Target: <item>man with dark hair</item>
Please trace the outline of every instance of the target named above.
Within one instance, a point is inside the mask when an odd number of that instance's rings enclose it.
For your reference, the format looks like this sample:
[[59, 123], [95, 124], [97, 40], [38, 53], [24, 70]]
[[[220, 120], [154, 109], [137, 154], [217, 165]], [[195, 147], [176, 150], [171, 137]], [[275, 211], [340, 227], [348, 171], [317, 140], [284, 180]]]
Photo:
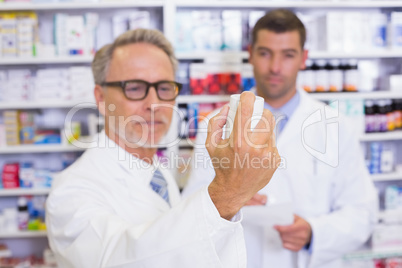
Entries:
[[[376, 216], [378, 203], [376, 191], [365, 166], [359, 143], [351, 125], [339, 112], [313, 99], [305, 92], [296, 88], [297, 71], [304, 68], [308, 53], [304, 48], [306, 37], [304, 25], [293, 12], [283, 9], [278, 9], [268, 13], [257, 22], [253, 30], [249, 61], [253, 65], [256, 84], [255, 93], [265, 99], [265, 106], [276, 115], [277, 146], [282, 158], [282, 164], [274, 175], [270, 184], [259, 192], [247, 205], [282, 204], [291, 204], [294, 212], [294, 223], [289, 225], [265, 226], [261, 223], [243, 223], [248, 255], [248, 268], [275, 267], [285, 268], [308, 267], [342, 268], [342, 255], [356, 249], [368, 239], [377, 220]], [[187, 194], [213, 178], [215, 170], [197, 167], [193, 162], [193, 172], [185, 192]], [[195, 145], [201, 145], [206, 139], [201, 130]], [[194, 152], [195, 159], [205, 153], [205, 149], [196, 148]], [[200, 124], [200, 128], [206, 128], [206, 121]], [[275, 246], [275, 236], [279, 243]]]
[[301, 47], [303, 50], [306, 39], [306, 30], [303, 24], [297, 16], [292, 12], [286, 9], [278, 9], [269, 13], [269, 15], [264, 16], [258, 20], [253, 29], [252, 34], [252, 44], [255, 44], [257, 41], [259, 31], [265, 29], [277, 33], [283, 33], [292, 31], [296, 31], [299, 35], [299, 39]]

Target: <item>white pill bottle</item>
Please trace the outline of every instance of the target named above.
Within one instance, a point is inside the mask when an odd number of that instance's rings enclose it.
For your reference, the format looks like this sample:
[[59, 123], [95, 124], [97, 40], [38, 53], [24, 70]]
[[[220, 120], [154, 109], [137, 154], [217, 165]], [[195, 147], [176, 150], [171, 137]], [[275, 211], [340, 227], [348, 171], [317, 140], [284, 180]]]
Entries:
[[[226, 123], [222, 136], [223, 139], [228, 139], [233, 129], [234, 122], [237, 110], [240, 100], [240, 94], [235, 94], [230, 96], [230, 107]], [[251, 130], [255, 130], [254, 129], [260, 120], [262, 116], [264, 108], [264, 100], [262, 97], [256, 96], [256, 98], [254, 104], [253, 114], [251, 118], [250, 117], [251, 123]]]

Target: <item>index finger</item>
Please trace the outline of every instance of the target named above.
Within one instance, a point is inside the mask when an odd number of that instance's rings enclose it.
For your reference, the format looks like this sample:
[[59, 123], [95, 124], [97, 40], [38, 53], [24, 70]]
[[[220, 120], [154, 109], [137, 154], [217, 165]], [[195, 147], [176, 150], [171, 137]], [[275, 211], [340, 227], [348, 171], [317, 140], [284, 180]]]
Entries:
[[208, 148], [211, 143], [211, 141], [214, 146], [216, 146], [222, 138], [222, 135], [223, 127], [226, 123], [227, 115], [228, 115], [229, 107], [228, 105], [225, 105], [220, 111], [219, 113], [210, 119], [208, 123], [207, 138], [205, 144], [207, 148]]
[[245, 138], [246, 128], [246, 124], [251, 125], [251, 118], [253, 114], [254, 104], [256, 96], [251, 92], [243, 92], [240, 96], [240, 101], [236, 113], [233, 126], [233, 130], [231, 136], [236, 144], [243, 144]]
[[276, 147], [276, 142], [274, 130], [275, 125], [275, 121], [274, 117], [271, 112], [267, 109], [264, 109], [261, 118], [252, 132], [250, 137], [254, 145], [263, 146], [267, 146], [271, 145], [271, 147]]

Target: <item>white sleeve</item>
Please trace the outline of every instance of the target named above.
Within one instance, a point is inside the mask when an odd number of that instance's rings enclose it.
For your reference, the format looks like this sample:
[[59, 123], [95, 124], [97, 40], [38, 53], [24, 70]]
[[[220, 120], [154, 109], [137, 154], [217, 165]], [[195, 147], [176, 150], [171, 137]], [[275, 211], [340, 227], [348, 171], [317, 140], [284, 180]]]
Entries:
[[84, 181], [77, 191], [77, 185], [67, 184], [52, 190], [47, 202], [46, 210], [49, 241], [52, 249], [56, 255], [59, 267], [174, 267], [181, 268], [194, 267], [198, 268], [213, 267], [246, 267], [246, 254], [242, 228], [239, 221], [233, 222], [222, 219], [210, 198], [206, 187], [150, 222], [143, 220], [147, 216], [139, 215], [135, 220], [127, 221], [117, 214], [103, 197], [96, 192], [96, 185], [91, 185]]
[[332, 196], [331, 213], [312, 218], [305, 219], [311, 224], [314, 238], [312, 245], [312, 252], [309, 267], [322, 267], [324, 263], [340, 257], [346, 253], [356, 249], [367, 241], [377, 221], [378, 205], [378, 196], [365, 165], [359, 142], [349, 126], [345, 124], [340, 124], [339, 157], [339, 165], [335, 174]]

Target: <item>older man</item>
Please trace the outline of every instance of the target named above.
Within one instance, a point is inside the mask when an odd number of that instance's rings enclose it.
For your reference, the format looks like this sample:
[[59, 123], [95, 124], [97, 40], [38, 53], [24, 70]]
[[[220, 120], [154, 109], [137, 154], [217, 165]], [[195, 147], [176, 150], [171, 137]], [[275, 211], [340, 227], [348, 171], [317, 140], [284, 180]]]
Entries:
[[[99, 111], [105, 118], [105, 129], [99, 138], [99, 147], [87, 150], [83, 156], [57, 178], [47, 201], [47, 222], [50, 246], [56, 254], [59, 267], [153, 267], [193, 267], [246, 267], [245, 249], [238, 211], [254, 194], [268, 183], [277, 166], [268, 168], [235, 167], [234, 158], [261, 158], [271, 154], [279, 164], [279, 157], [268, 125], [265, 133], [240, 131], [245, 130], [252, 113], [255, 96], [250, 93], [242, 95], [230, 146], [228, 141], [220, 138], [228, 111], [227, 106], [211, 122], [206, 145], [211, 157], [216, 159], [216, 177], [209, 186], [202, 189], [188, 199], [181, 201], [175, 180], [164, 170], [156, 167], [155, 153], [157, 149], [152, 143], [158, 143], [170, 127], [174, 102], [179, 92], [181, 85], [173, 80], [176, 62], [171, 45], [159, 31], [139, 29], [125, 33], [116, 39], [113, 44], [105, 46], [97, 53], [93, 62], [93, 72], [96, 84], [94, 92]], [[257, 128], [264, 129], [264, 122], [274, 123], [270, 111], [266, 110]], [[219, 165], [220, 159], [225, 159], [225, 168]], [[253, 147], [249, 142], [265, 146]]]

